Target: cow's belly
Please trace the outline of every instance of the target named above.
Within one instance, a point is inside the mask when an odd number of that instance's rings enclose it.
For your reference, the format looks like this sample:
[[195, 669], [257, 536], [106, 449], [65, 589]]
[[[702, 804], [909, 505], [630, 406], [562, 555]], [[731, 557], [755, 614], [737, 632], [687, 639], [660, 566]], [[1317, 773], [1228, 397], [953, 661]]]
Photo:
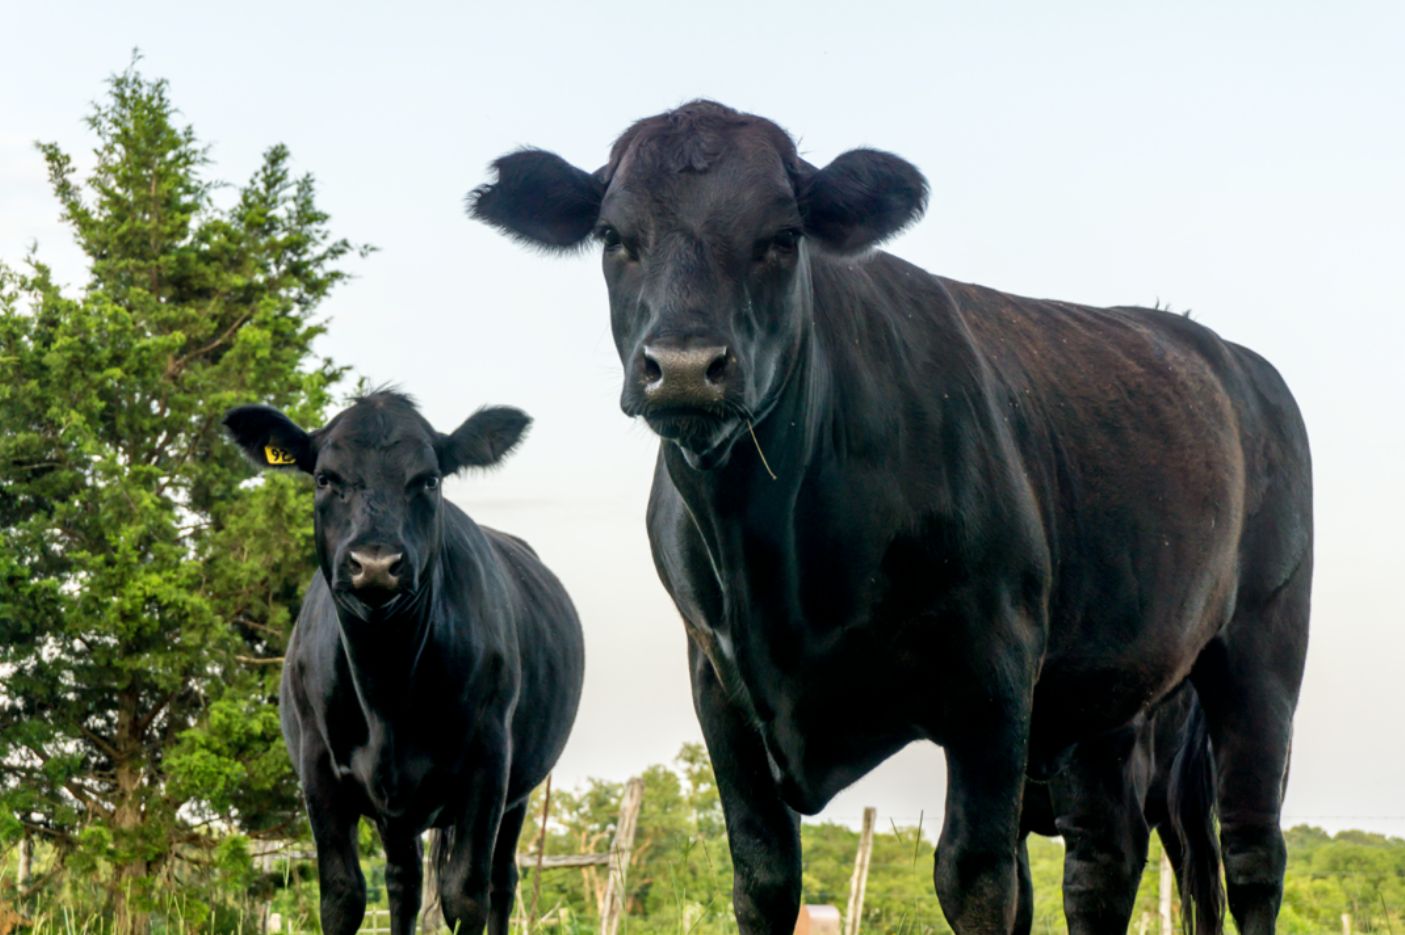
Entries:
[[451, 789], [448, 779], [450, 773], [429, 754], [412, 750], [398, 750], [393, 753], [371, 744], [355, 747], [338, 767], [344, 779], [353, 782], [361, 791], [370, 809], [374, 814], [423, 829], [437, 824]]
[[776, 703], [760, 726], [777, 787], [788, 804], [802, 814], [814, 814], [823, 808], [833, 797], [914, 740], [931, 736], [925, 715], [930, 709], [931, 670], [927, 665], [904, 669], [891, 659], [886, 667], [863, 666], [853, 651], [839, 651], [830, 658], [811, 662], [786, 679], [784, 690], [770, 695]]
[[1149, 597], [1131, 594], [1121, 601], [1105, 599], [1074, 621], [1051, 620], [1050, 646], [1035, 690], [1031, 739], [1031, 770], [1036, 774], [1057, 768], [1057, 760], [1073, 743], [1124, 725], [1175, 690], [1188, 676], [1199, 655], [1232, 616], [1235, 578], [1230, 570], [1187, 572], [1177, 586], [1164, 586]]
[[920, 735], [911, 729], [869, 731], [837, 737], [832, 726], [800, 727], [791, 722], [778, 719], [762, 728], [775, 784], [786, 804], [801, 814], [814, 815], [823, 809], [835, 795], [855, 782]]

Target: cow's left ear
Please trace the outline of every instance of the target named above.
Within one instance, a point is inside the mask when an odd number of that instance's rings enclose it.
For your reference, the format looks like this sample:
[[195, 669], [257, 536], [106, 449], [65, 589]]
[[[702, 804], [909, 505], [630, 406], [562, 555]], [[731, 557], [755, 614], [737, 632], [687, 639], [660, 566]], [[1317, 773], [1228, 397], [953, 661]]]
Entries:
[[247, 457], [257, 465], [266, 469], [298, 469], [310, 474], [314, 471], [316, 458], [311, 436], [278, 410], [264, 405], [246, 405], [229, 410], [222, 421], [232, 440], [242, 448]]
[[531, 418], [521, 410], [510, 407], [485, 407], [472, 415], [452, 433], [438, 436], [435, 447], [443, 475], [450, 475], [468, 467], [489, 467], [499, 462], [520, 442], [531, 422]]
[[798, 188], [798, 200], [806, 234], [828, 250], [841, 254], [859, 253], [890, 237], [921, 217], [926, 207], [929, 186], [920, 171], [910, 163], [890, 153], [868, 149], [856, 149], [841, 154], [828, 165], [801, 178]]
[[595, 228], [605, 188], [599, 172], [592, 174], [573, 166], [557, 155], [543, 150], [526, 148], [501, 157], [491, 164], [497, 179], [473, 190], [466, 200], [469, 215], [529, 244], [552, 251], [571, 251], [583, 246]]

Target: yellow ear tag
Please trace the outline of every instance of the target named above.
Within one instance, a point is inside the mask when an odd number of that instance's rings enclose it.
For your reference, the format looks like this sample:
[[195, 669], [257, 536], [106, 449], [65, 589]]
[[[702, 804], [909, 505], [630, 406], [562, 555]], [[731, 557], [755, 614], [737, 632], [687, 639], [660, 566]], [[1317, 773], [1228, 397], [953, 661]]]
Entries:
[[292, 465], [296, 463], [296, 459], [295, 455], [283, 448], [270, 444], [263, 446], [268, 464], [281, 466], [284, 465]]

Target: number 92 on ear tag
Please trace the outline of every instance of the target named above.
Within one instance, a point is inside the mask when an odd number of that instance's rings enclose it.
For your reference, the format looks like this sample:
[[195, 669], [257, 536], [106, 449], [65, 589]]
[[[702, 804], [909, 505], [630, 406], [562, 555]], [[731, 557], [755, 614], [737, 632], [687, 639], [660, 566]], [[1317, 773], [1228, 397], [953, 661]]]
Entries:
[[296, 463], [296, 458], [294, 454], [283, 448], [272, 444], [268, 444], [263, 447], [268, 464], [281, 466], [286, 465], [292, 465]]

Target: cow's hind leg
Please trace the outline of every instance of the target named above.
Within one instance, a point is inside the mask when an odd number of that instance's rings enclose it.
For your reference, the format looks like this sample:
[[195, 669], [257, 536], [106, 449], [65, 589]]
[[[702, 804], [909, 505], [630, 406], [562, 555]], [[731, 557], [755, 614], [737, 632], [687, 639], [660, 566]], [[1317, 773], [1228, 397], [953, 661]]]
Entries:
[[481, 766], [467, 785], [462, 811], [458, 819], [441, 840], [441, 858], [437, 861], [441, 906], [446, 926], [458, 935], [481, 935], [489, 918], [490, 900], [494, 853], [504, 815], [508, 766], [506, 752], [509, 748], [506, 738], [486, 730], [474, 758]]
[[1290, 752], [1292, 724], [1301, 679], [1306, 641], [1309, 575], [1302, 568], [1286, 584], [1255, 605], [1239, 607], [1230, 625], [1199, 657], [1192, 677], [1207, 719], [1214, 756], [1216, 792], [1228, 905], [1242, 935], [1272, 934], [1281, 902], [1287, 852], [1281, 828], [1281, 809]]
[[1022, 834], [1019, 841], [1017, 859], [1018, 901], [1013, 935], [1030, 935], [1033, 927], [1034, 907], [1034, 892], [1028, 854], [1027, 835]]
[[798, 816], [781, 800], [776, 790], [761, 737], [746, 719], [732, 706], [709, 664], [690, 641], [690, 652], [695, 706], [716, 775], [734, 868], [733, 901], [740, 935], [769, 935], [794, 931], [801, 899], [801, 860]]
[[489, 895], [489, 912], [488, 935], [509, 935], [511, 914], [513, 909], [518, 880], [517, 855], [518, 840], [527, 810], [527, 799], [504, 812], [494, 849]]
[[417, 833], [383, 825], [381, 831], [386, 861], [385, 875], [390, 912], [391, 935], [413, 935], [420, 906], [423, 869], [420, 841]]
[[1055, 825], [1066, 843], [1063, 889], [1065, 909], [1070, 935], [1095, 935], [1127, 932], [1147, 854], [1149, 832], [1135, 778], [1131, 774], [1138, 731], [1131, 726], [1079, 743], [1065, 767], [1051, 782], [1056, 812]]
[[1052, 793], [1048, 782], [1026, 779], [1021, 807], [1019, 843], [1017, 857], [1018, 904], [1013, 935], [1030, 935], [1033, 929], [1035, 912], [1033, 886], [1028, 853], [1028, 838], [1031, 833], [1049, 836], [1056, 835], [1051, 797]]

